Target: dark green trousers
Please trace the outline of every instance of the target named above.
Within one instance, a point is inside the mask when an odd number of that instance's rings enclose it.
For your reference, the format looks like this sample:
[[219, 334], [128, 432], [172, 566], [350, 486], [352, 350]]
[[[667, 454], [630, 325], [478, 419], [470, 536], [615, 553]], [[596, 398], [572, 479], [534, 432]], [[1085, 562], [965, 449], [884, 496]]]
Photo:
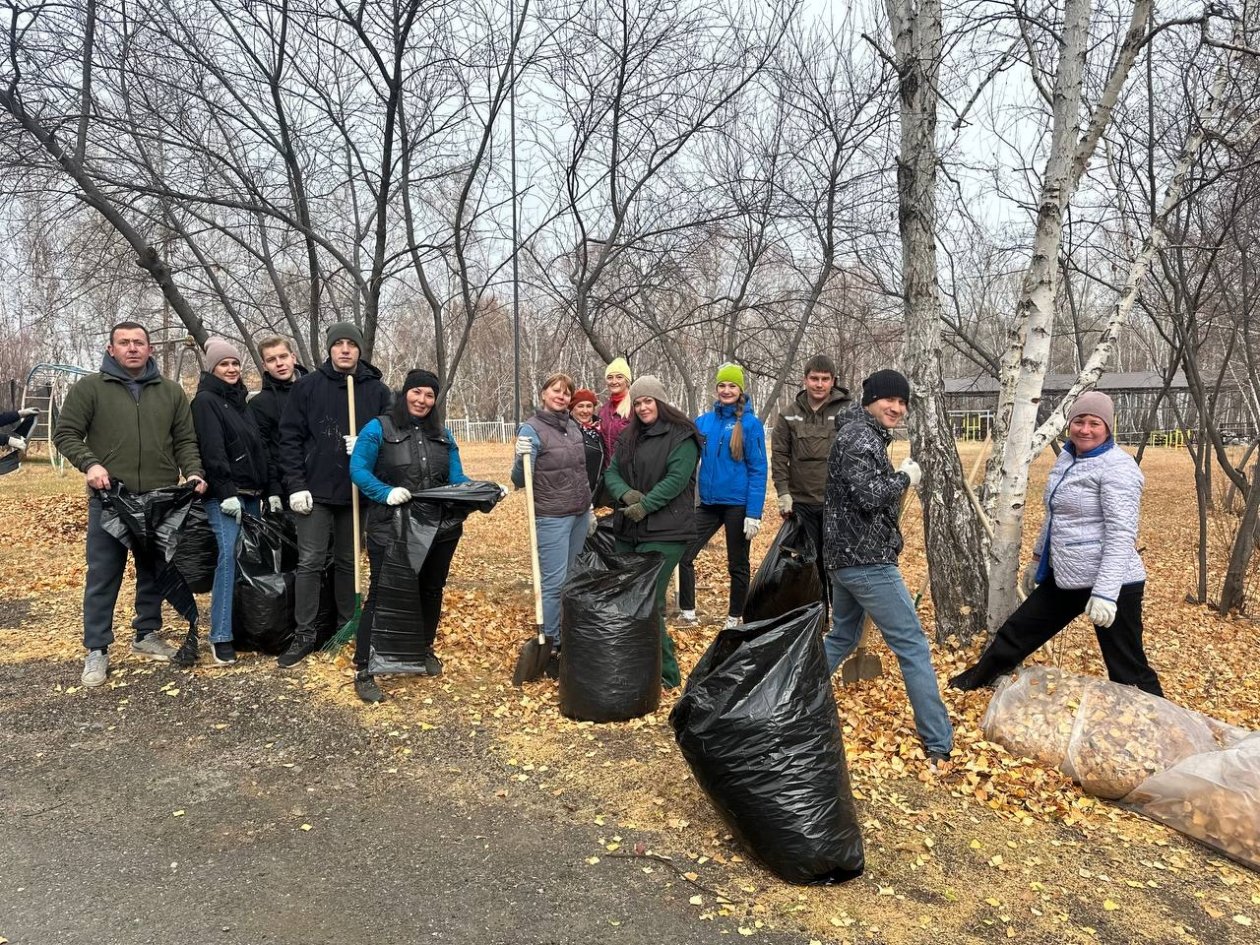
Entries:
[[619, 552], [634, 552], [638, 553], [655, 552], [662, 554], [665, 560], [656, 582], [656, 602], [660, 618], [660, 629], [662, 653], [662, 684], [670, 689], [681, 684], [681, 674], [676, 658], [674, 644], [666, 628], [665, 619], [667, 590], [674, 570], [688, 547], [686, 542], [648, 542], [633, 544], [618, 538], [614, 549]]

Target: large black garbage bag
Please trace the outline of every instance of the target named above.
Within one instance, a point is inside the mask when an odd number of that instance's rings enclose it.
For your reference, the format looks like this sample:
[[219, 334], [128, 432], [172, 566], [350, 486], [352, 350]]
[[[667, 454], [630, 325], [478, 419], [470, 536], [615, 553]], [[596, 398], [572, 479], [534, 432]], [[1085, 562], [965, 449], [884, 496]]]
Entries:
[[286, 570], [286, 560], [293, 561], [293, 554], [285, 554], [290, 544], [283, 527], [273, 519], [262, 519], [246, 514], [242, 518], [240, 536], [236, 550], [237, 576], [234, 593], [233, 635], [236, 649], [278, 655], [286, 650], [294, 634], [294, 563]]
[[801, 884], [843, 883], [863, 871], [863, 846], [847, 770], [839, 720], [821, 639], [816, 632], [823, 605], [818, 602], [775, 619], [722, 630], [693, 670], [670, 718], [679, 746], [693, 774], [733, 834], [753, 856], [783, 880]]
[[108, 489], [95, 491], [102, 505], [101, 528], [131, 550], [136, 557], [154, 570], [158, 587], [164, 598], [189, 624], [186, 639], [175, 659], [176, 663], [187, 664], [196, 656], [198, 609], [193, 594], [174, 562], [179, 536], [196, 498], [194, 491], [188, 486], [175, 486], [138, 494], [130, 493], [122, 482], [114, 480]]
[[659, 707], [662, 664], [659, 613], [655, 605], [655, 585], [665, 558], [659, 553], [626, 553], [611, 556], [585, 551], [576, 560], [562, 589], [561, 660], [559, 679], [559, 702], [561, 714], [580, 721], [605, 722], [622, 721], [646, 715]]
[[744, 609], [744, 618], [747, 623], [771, 619], [821, 600], [823, 591], [817, 567], [818, 550], [811, 536], [797, 517], [790, 517], [781, 525], [772, 545], [759, 566], [751, 582]]
[[613, 529], [613, 515], [608, 515], [597, 519], [597, 527], [595, 532], [586, 538], [583, 549], [584, 553], [600, 554], [606, 557], [614, 555], [616, 538]]
[[418, 576], [434, 540], [457, 535], [465, 518], [474, 511], [488, 512], [502, 499], [502, 489], [493, 482], [472, 481], [414, 492], [410, 501], [394, 508], [393, 531], [382, 560], [381, 573], [377, 579], [368, 667], [370, 674], [425, 674], [424, 661], [429, 647], [421, 614]]
[[193, 594], [209, 592], [212, 588], [214, 575], [217, 565], [218, 548], [217, 540], [209, 523], [202, 501], [198, 498], [191, 506], [175, 547], [173, 565], [180, 572]]

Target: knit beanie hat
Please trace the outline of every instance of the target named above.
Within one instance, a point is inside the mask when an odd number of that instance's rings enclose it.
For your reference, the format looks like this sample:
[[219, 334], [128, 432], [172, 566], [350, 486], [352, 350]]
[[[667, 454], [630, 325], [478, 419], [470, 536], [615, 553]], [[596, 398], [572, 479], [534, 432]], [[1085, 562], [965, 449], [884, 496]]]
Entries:
[[207, 370], [212, 371], [223, 360], [231, 358], [241, 361], [241, 357], [238, 349], [225, 339], [218, 337], [210, 337], [205, 346], [205, 362]]
[[623, 357], [616, 357], [607, 367], [605, 373], [605, 378], [614, 374], [619, 374], [625, 377], [629, 381], [633, 381], [633, 376], [627, 360]]
[[656, 376], [648, 374], [641, 377], [631, 384], [629, 392], [629, 399], [632, 403], [640, 397], [650, 397], [656, 401], [668, 403], [668, 396], [662, 383]]
[[427, 370], [416, 368], [407, 373], [403, 386], [403, 394], [414, 388], [426, 387], [432, 389], [436, 397], [440, 392], [440, 382], [438, 376]]
[[863, 381], [863, 391], [861, 401], [861, 405], [865, 407], [878, 400], [891, 397], [898, 397], [908, 403], [910, 399], [910, 387], [907, 378], [899, 372], [891, 369], [885, 369], [873, 373]]
[[571, 408], [579, 403], [588, 402], [594, 405], [598, 405], [597, 395], [592, 390], [585, 388], [579, 388], [574, 394], [570, 403]]
[[332, 324], [327, 331], [325, 349], [330, 350], [338, 340], [346, 339], [354, 343], [362, 351], [365, 345], [362, 333], [358, 327], [352, 323], [346, 322]]
[[742, 391], [746, 389], [744, 370], [738, 364], [727, 362], [720, 365], [715, 377], [715, 384], [725, 383], [724, 382], [736, 384]]
[[1067, 418], [1069, 423], [1078, 416], [1085, 415], [1095, 416], [1103, 420], [1107, 427], [1109, 434], [1114, 435], [1114, 405], [1110, 397], [1105, 393], [1095, 390], [1081, 394], [1073, 404]]

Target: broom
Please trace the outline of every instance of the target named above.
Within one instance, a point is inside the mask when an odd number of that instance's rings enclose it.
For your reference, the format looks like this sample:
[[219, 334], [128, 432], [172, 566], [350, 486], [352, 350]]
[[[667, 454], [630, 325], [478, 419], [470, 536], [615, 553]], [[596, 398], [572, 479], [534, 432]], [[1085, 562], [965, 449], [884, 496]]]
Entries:
[[[324, 646], [322, 651], [336, 656], [357, 633], [362, 613], [361, 573], [361, 548], [359, 494], [356, 486], [351, 482], [355, 604], [352, 616]], [[354, 377], [352, 373], [346, 375], [347, 385], [349, 427], [353, 435], [357, 433], [356, 415], [354, 391]]]

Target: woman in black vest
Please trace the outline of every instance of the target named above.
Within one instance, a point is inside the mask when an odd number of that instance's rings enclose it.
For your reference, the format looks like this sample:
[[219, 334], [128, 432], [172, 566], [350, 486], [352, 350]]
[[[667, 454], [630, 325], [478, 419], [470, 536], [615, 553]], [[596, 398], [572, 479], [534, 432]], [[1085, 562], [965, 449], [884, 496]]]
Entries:
[[554, 679], [558, 674], [559, 663], [561, 592], [568, 570], [581, 550], [586, 537], [595, 529], [591, 490], [587, 477], [585, 437], [578, 423], [570, 416], [569, 407], [575, 388], [572, 378], [561, 372], [545, 378], [539, 392], [540, 408], [519, 428], [511, 479], [518, 488], [524, 485], [522, 455], [532, 455], [536, 529], [541, 577], [543, 609], [543, 630], [553, 650], [546, 673]]
[[223, 338], [210, 338], [206, 345], [206, 367], [191, 405], [192, 414], [208, 488], [204, 500], [207, 518], [218, 542], [218, 558], [212, 587], [210, 644], [214, 663], [227, 666], [236, 662], [233, 640], [232, 615], [236, 573], [235, 548], [243, 513], [260, 514], [260, 500], [268, 484], [268, 461], [265, 445], [252, 413], [246, 409], [247, 390], [241, 379], [241, 363], [239, 351]]
[[629, 394], [633, 416], [628, 426], [618, 439], [612, 462], [605, 473], [605, 486], [618, 505], [613, 521], [617, 551], [658, 552], [666, 558], [655, 585], [662, 645], [662, 683], [670, 689], [680, 684], [681, 677], [672, 642], [664, 622], [666, 590], [672, 574], [689, 545], [696, 539], [695, 498], [696, 474], [702, 443], [695, 423], [667, 401], [664, 387], [656, 377], [647, 374], [632, 383]]
[[[366, 514], [366, 535], [371, 574], [368, 601], [359, 622], [355, 648], [356, 692], [364, 702], [381, 702], [386, 697], [368, 671], [372, 627], [379, 579], [394, 520], [394, 507], [410, 501], [412, 493], [439, 486], [467, 482], [456, 441], [440, 421], [435, 402], [441, 386], [436, 375], [423, 369], [409, 371], [401, 395], [395, 399], [389, 413], [370, 420], [359, 433], [350, 462], [351, 480], [371, 503]], [[426, 676], [441, 676], [443, 667], [433, 648], [442, 607], [443, 594], [455, 550], [462, 535], [462, 523], [440, 526], [418, 575], [421, 609], [417, 616], [427, 647], [424, 663]]]

